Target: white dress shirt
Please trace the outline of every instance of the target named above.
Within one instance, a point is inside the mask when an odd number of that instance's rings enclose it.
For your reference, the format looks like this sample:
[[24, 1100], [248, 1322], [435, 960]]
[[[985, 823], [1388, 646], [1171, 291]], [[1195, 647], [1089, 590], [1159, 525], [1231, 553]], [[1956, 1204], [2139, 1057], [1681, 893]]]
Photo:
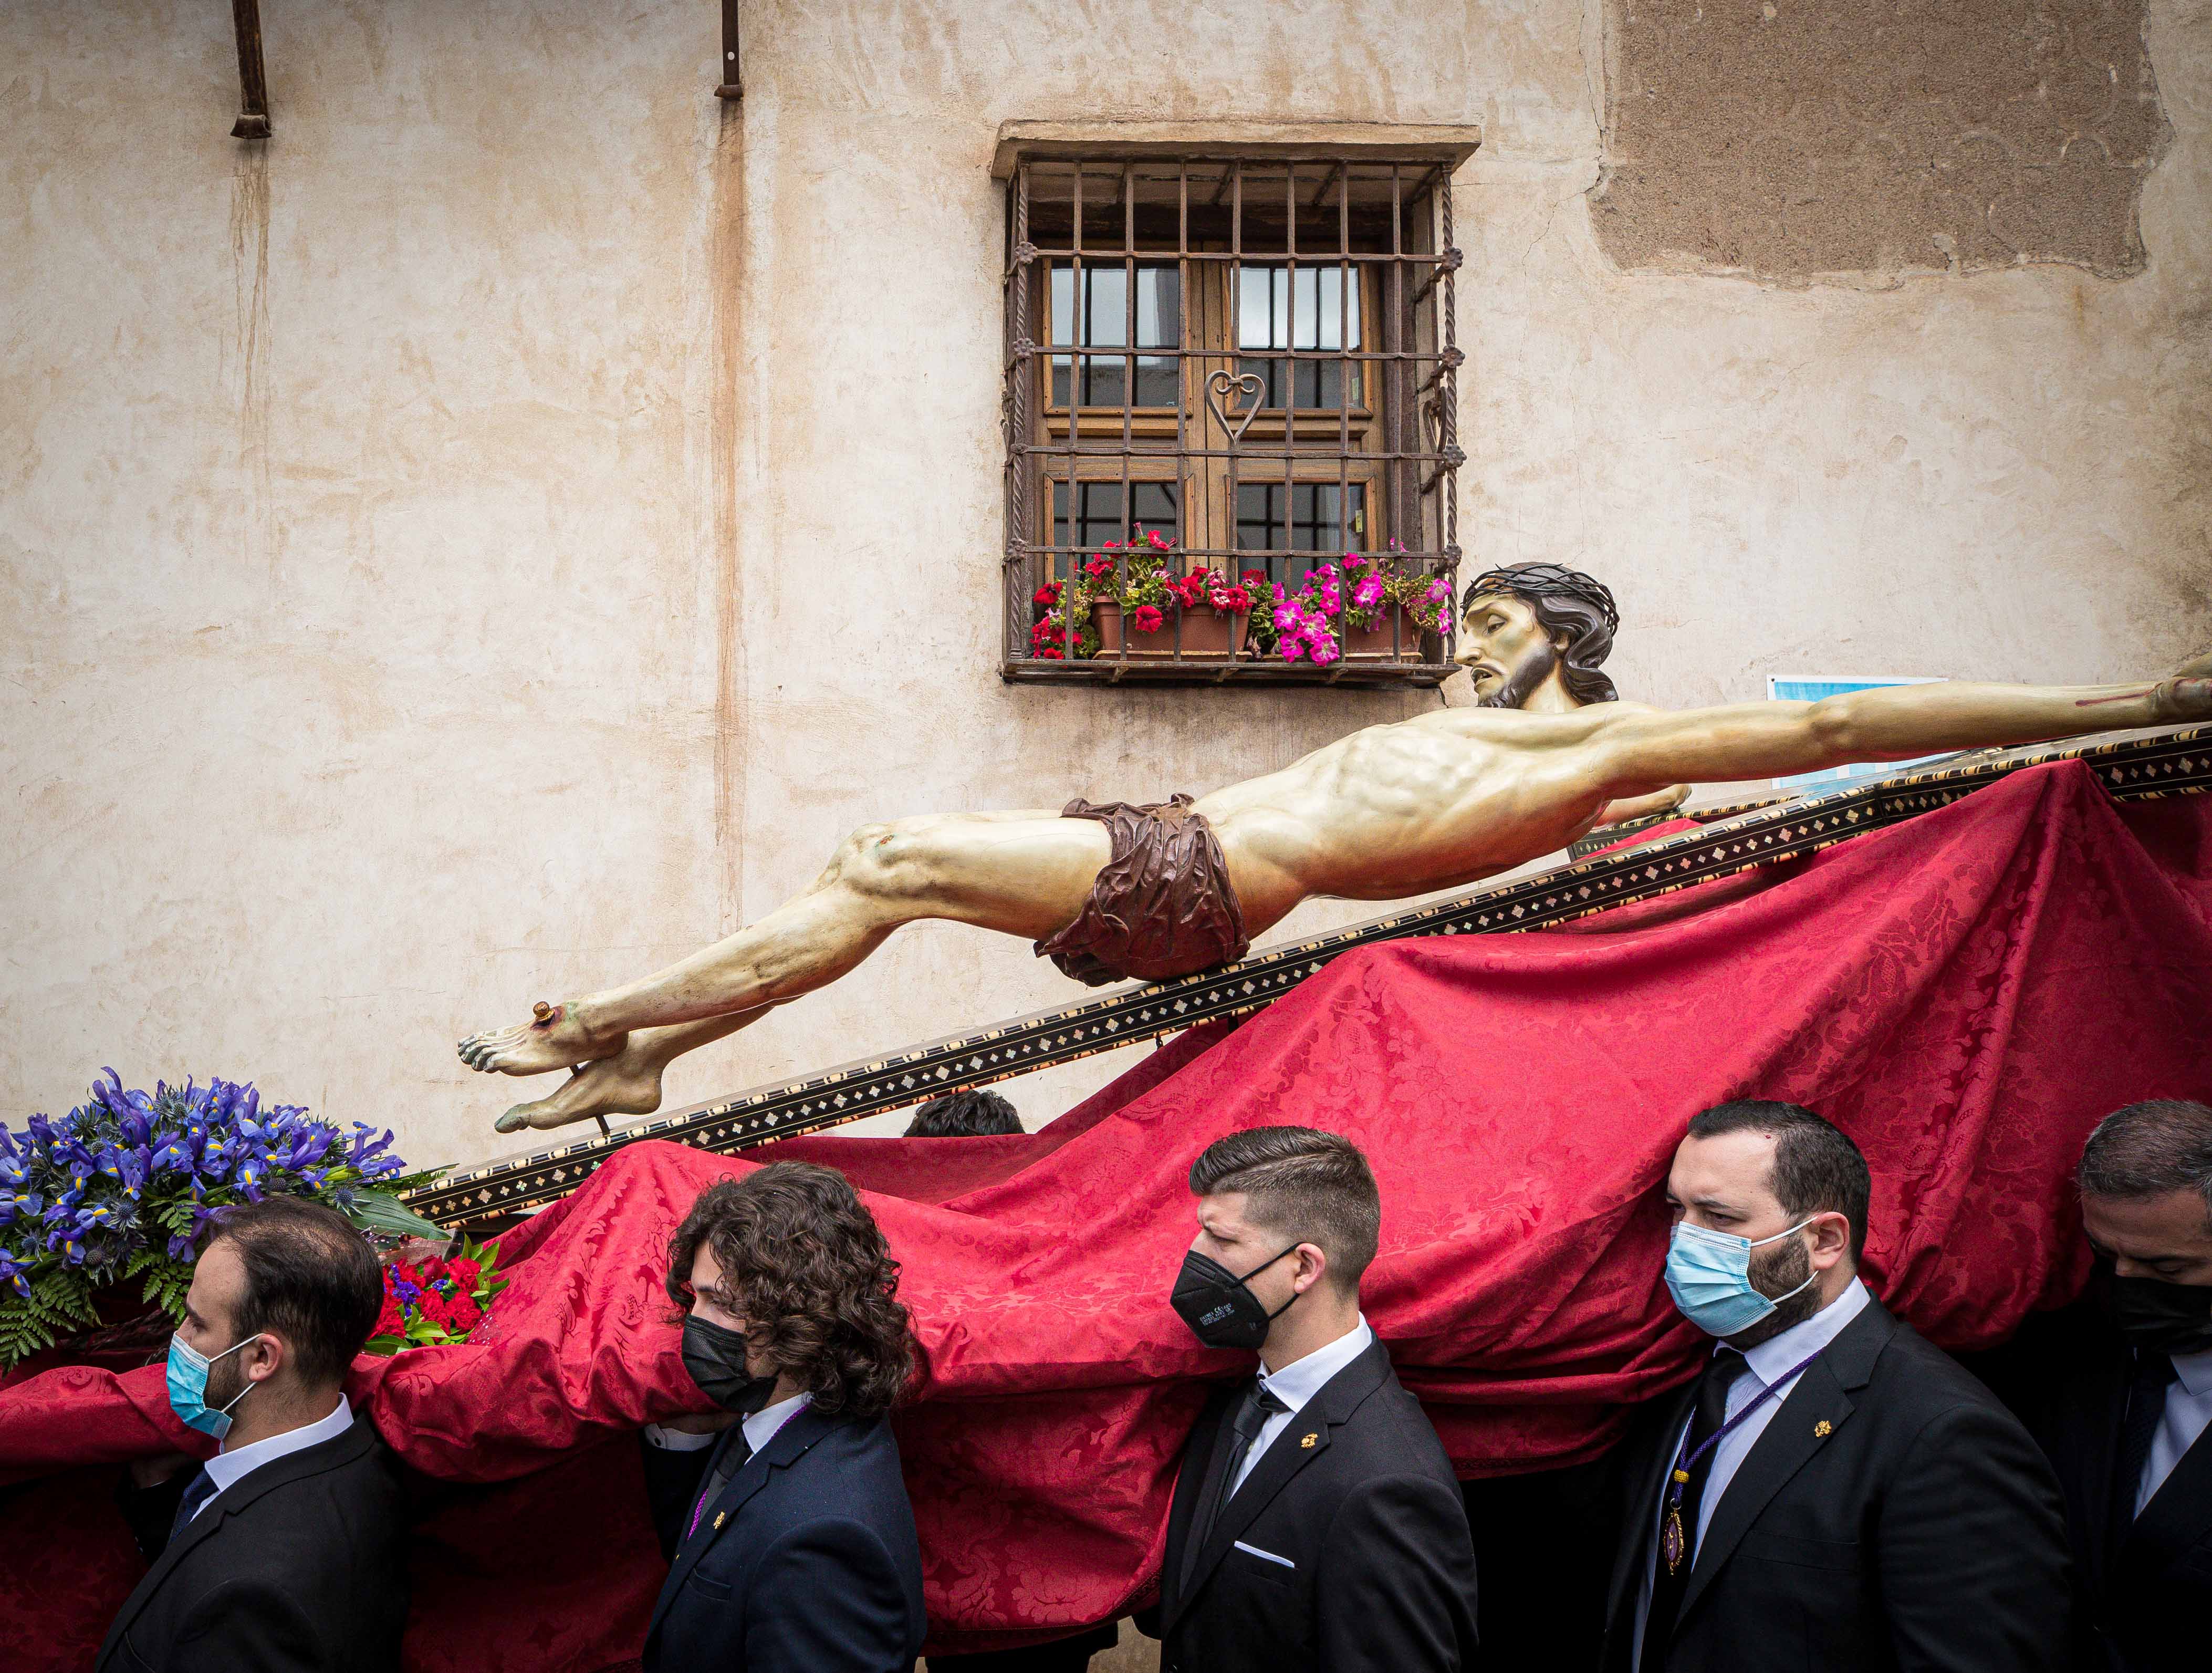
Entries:
[[353, 1422], [353, 1413], [342, 1394], [333, 1411], [319, 1421], [235, 1449], [222, 1448], [216, 1456], [206, 1460], [204, 1466], [216, 1489], [194, 1512], [195, 1518], [225, 1491], [252, 1471], [283, 1457], [345, 1433]]
[[[1784, 1375], [1829, 1346], [1872, 1300], [1863, 1282], [1855, 1278], [1836, 1299], [1809, 1317], [1744, 1353], [1747, 1368], [1729, 1387], [1725, 1417], [1733, 1420], [1771, 1385], [1777, 1390], [1718, 1442], [1714, 1450], [1699, 1503], [1691, 1560], [1693, 1564], [1716, 1509], [1735, 1474], [1802, 1375]], [[1638, 1665], [1652, 1588], [1651, 1564], [1644, 1561], [1635, 1619], [1634, 1664]], [[1662, 1489], [1652, 1526], [1650, 1549], [1656, 1549], [1668, 1500]], [[1677, 1457], [1695, 1414], [1693, 1409], [1675, 1435], [1668, 1462]]]
[[2167, 1388], [2164, 1413], [2154, 1436], [2136, 1494], [2134, 1511], [2139, 1516], [2160, 1487], [2212, 1421], [2212, 1348], [2191, 1354], [2171, 1356], [2178, 1379]]
[[[741, 1425], [750, 1453], [757, 1454], [768, 1445], [784, 1424], [806, 1404], [810, 1396], [803, 1393], [767, 1407], [744, 1418]], [[662, 1450], [685, 1451], [702, 1450], [714, 1445], [722, 1431], [693, 1433], [648, 1423], [643, 1428], [648, 1443]]]
[[1375, 1335], [1362, 1314], [1352, 1329], [1344, 1335], [1271, 1372], [1262, 1366], [1257, 1377], [1260, 1385], [1284, 1404], [1287, 1410], [1269, 1414], [1259, 1431], [1231, 1488], [1231, 1496], [1241, 1487], [1267, 1449], [1291, 1422], [1296, 1414], [1330, 1380], [1361, 1354], [1375, 1340]]

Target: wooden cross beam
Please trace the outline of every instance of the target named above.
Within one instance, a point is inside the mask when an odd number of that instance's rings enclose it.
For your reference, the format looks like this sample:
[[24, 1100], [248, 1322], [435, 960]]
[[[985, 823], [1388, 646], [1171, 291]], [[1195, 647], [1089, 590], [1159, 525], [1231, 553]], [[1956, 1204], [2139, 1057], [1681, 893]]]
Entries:
[[1134, 988], [851, 1063], [816, 1074], [459, 1171], [406, 1196], [409, 1208], [448, 1226], [509, 1218], [563, 1197], [624, 1145], [657, 1138], [727, 1154], [1214, 1021], [1257, 1012], [1349, 950], [1410, 936], [1510, 933], [1547, 927], [1772, 863], [1804, 857], [1837, 843], [1937, 809], [2025, 767], [2075, 757], [2087, 761], [2114, 798], [2125, 800], [2212, 791], [2212, 727], [2193, 727], [2107, 742], [2048, 745], [1955, 757], [1942, 764], [1818, 795], [1754, 806], [1686, 831], [1413, 908], [1304, 941], [1271, 947], [1217, 970]]

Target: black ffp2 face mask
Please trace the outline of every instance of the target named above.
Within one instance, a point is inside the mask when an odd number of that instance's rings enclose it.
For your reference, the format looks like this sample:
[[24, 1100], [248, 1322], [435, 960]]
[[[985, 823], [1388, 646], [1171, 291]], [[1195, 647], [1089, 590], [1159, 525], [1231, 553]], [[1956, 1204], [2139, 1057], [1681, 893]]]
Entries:
[[2134, 1347], [2143, 1351], [2168, 1354], [2190, 1354], [2212, 1348], [2212, 1287], [2185, 1285], [2155, 1278], [2114, 1275], [2107, 1281], [2106, 1309], [2114, 1324]]
[[1246, 1281], [1295, 1250], [1295, 1244], [1241, 1277], [1194, 1249], [1187, 1253], [1171, 1293], [1170, 1305], [1204, 1346], [1255, 1351], [1264, 1343], [1272, 1321], [1297, 1300], [1296, 1293], [1272, 1314], [1249, 1288]]
[[694, 1314], [687, 1316], [683, 1325], [682, 1357], [686, 1371], [703, 1393], [720, 1408], [745, 1417], [764, 1409], [778, 1379], [774, 1376], [753, 1377], [746, 1367], [748, 1340], [744, 1333], [722, 1327]]

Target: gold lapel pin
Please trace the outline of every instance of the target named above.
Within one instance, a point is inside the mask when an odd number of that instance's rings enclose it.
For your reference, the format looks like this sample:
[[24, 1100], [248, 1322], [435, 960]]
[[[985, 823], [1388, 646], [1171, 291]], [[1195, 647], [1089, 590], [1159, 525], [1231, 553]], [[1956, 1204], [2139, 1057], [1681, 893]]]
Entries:
[[1311, 1449], [1316, 1445], [1318, 1439], [1318, 1433], [1309, 1433], [1302, 1438], [1300, 1445], [1303, 1449]]
[[713, 1528], [718, 1530], [723, 1525], [727, 1515], [727, 1512], [721, 1512], [717, 1513], [714, 1520]]
[[1816, 1439], [1824, 1439], [1832, 1432], [1832, 1424], [1824, 1418], [1816, 1422], [1813, 1432]]

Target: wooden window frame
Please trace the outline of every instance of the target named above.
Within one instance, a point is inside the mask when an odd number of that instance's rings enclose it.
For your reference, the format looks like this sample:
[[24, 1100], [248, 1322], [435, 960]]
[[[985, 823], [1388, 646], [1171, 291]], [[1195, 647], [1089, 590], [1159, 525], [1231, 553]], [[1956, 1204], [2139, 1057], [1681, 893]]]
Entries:
[[[1007, 491], [1003, 677], [1011, 680], [1434, 684], [1452, 672], [1450, 634], [1426, 633], [1389, 659], [1319, 667], [1282, 661], [1036, 658], [1029, 646], [1037, 587], [1105, 545], [1055, 540], [1055, 488], [1075, 482], [1121, 482], [1125, 526], [1134, 484], [1164, 480], [1177, 484], [1178, 541], [1192, 566], [1291, 580], [1323, 553], [1302, 547], [1292, 505], [1267, 538], [1285, 543], [1255, 552], [1243, 544], [1237, 490], [1261, 484], [1335, 485], [1341, 532], [1356, 490], [1363, 522], [1348, 534], [1359, 551], [1401, 551], [1415, 564], [1456, 584], [1456, 380], [1452, 172], [1474, 149], [1468, 132], [1392, 130], [1369, 146], [1228, 136], [1217, 146], [1152, 134], [1139, 139], [1002, 131], [998, 171], [1008, 182], [1006, 384], [1002, 411]], [[1308, 332], [1294, 276], [1283, 347], [1249, 348], [1238, 339], [1241, 289], [1255, 271], [1338, 271], [1358, 298], [1358, 333], [1333, 349], [1297, 347]], [[1084, 364], [1121, 360], [1125, 397], [1135, 393], [1138, 360], [1176, 360], [1176, 407], [1054, 404], [1055, 363], [1067, 368], [1071, 398], [1082, 390]], [[1250, 409], [1236, 379], [1262, 359], [1296, 380], [1305, 364], [1339, 365], [1352, 402]], [[1095, 313], [1083, 278], [1074, 280], [1067, 342], [1054, 340], [1053, 274], [1110, 268], [1128, 275], [1120, 343], [1085, 342]], [[1139, 271], [1172, 266], [1178, 274], [1176, 341], [1137, 345]], [[1277, 193], [1280, 207], [1247, 210], [1245, 192], [1254, 185]], [[1216, 199], [1196, 221], [1190, 203], [1194, 179]], [[1305, 306], [1329, 304], [1325, 283]], [[1314, 237], [1334, 216], [1334, 240]], [[1310, 334], [1325, 336], [1326, 311]]]

